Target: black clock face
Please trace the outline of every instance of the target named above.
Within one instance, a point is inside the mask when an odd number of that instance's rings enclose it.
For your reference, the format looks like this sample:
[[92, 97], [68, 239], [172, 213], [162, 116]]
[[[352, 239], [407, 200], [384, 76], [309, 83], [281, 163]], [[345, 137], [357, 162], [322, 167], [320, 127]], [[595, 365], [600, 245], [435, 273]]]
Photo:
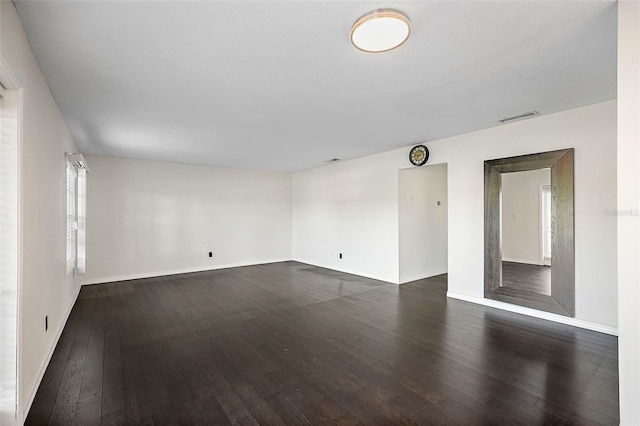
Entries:
[[418, 145], [414, 147], [410, 150], [409, 158], [411, 163], [416, 166], [420, 166], [424, 165], [427, 161], [429, 157], [429, 152], [427, 148], [423, 145]]

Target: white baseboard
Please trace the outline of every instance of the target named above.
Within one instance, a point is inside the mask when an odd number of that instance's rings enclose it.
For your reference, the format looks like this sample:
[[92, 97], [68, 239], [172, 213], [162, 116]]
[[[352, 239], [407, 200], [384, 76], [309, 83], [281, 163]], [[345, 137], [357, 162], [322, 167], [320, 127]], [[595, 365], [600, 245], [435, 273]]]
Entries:
[[41, 365], [36, 380], [32, 385], [27, 394], [28, 395], [26, 403], [23, 407], [22, 412], [18, 414], [21, 419], [19, 424], [24, 424], [24, 423], [32, 405], [47, 368], [64, 329], [66, 325], [71, 312], [77, 301], [81, 287], [79, 285], [77, 294], [70, 305], [63, 319], [59, 324], [55, 337], [44, 361]]
[[618, 328], [614, 327], [559, 315], [507, 303], [490, 299], [483, 298], [447, 291], [447, 297], [449, 298], [461, 300], [477, 304], [495, 308], [520, 314], [547, 320], [572, 326], [590, 330], [615, 336], [618, 336]]
[[238, 267], [258, 265], [291, 261], [291, 259], [275, 259], [253, 263], [245, 263], [245, 262], [229, 264], [208, 266], [204, 267], [184, 268], [180, 269], [140, 273], [117, 276], [103, 277], [86, 279], [81, 281], [81, 285], [88, 285], [130, 280], [174, 275], [198, 272], [201, 272]]

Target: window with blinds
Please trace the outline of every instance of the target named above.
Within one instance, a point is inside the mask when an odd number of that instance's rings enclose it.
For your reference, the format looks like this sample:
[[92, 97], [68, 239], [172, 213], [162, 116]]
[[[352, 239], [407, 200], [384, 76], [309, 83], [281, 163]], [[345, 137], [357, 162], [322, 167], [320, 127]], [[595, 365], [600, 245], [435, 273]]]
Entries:
[[[16, 424], [17, 412], [17, 326], [18, 286], [18, 172], [18, 94], [16, 90], [5, 90], [0, 82], [0, 424]], [[4, 65], [0, 54], [0, 66]]]
[[66, 194], [67, 216], [66, 249], [66, 276], [72, 273], [76, 266], [77, 231], [77, 214], [76, 203], [77, 201], [76, 194], [77, 174], [73, 166], [67, 161], [66, 174]]
[[77, 175], [77, 232], [76, 239], [77, 237], [76, 272], [79, 275], [84, 275], [86, 268], [86, 251], [85, 247], [86, 235], [86, 178], [87, 170], [83, 168], [77, 168]]

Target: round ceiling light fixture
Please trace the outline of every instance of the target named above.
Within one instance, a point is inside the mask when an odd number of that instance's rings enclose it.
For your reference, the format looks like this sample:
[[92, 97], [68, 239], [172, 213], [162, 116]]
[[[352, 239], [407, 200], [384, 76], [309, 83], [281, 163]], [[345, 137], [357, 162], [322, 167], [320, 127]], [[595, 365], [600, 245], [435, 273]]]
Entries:
[[409, 37], [411, 30], [410, 22], [407, 16], [397, 10], [389, 9], [379, 9], [364, 15], [357, 20], [352, 27], [351, 32], [351, 41], [354, 46], [360, 50], [367, 52], [372, 52], [376, 53], [389, 51], [402, 45]]

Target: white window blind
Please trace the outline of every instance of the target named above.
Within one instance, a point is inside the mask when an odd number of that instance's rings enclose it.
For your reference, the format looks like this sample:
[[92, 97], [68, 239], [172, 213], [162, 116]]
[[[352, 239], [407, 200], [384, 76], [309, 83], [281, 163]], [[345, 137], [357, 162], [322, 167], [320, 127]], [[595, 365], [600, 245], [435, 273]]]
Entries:
[[76, 271], [78, 275], [84, 275], [86, 268], [85, 251], [86, 229], [86, 176], [87, 170], [83, 168], [79, 168], [77, 171], [77, 251], [76, 256], [77, 260]]
[[18, 258], [18, 152], [18, 95], [16, 91], [6, 91], [0, 90], [0, 424], [15, 424], [17, 403], [17, 320]]
[[67, 160], [66, 179], [67, 229], [66, 248], [66, 273], [67, 275], [71, 274], [76, 266], [77, 231], [77, 222], [76, 205], [77, 201], [76, 196], [76, 190], [77, 174], [72, 165]]

